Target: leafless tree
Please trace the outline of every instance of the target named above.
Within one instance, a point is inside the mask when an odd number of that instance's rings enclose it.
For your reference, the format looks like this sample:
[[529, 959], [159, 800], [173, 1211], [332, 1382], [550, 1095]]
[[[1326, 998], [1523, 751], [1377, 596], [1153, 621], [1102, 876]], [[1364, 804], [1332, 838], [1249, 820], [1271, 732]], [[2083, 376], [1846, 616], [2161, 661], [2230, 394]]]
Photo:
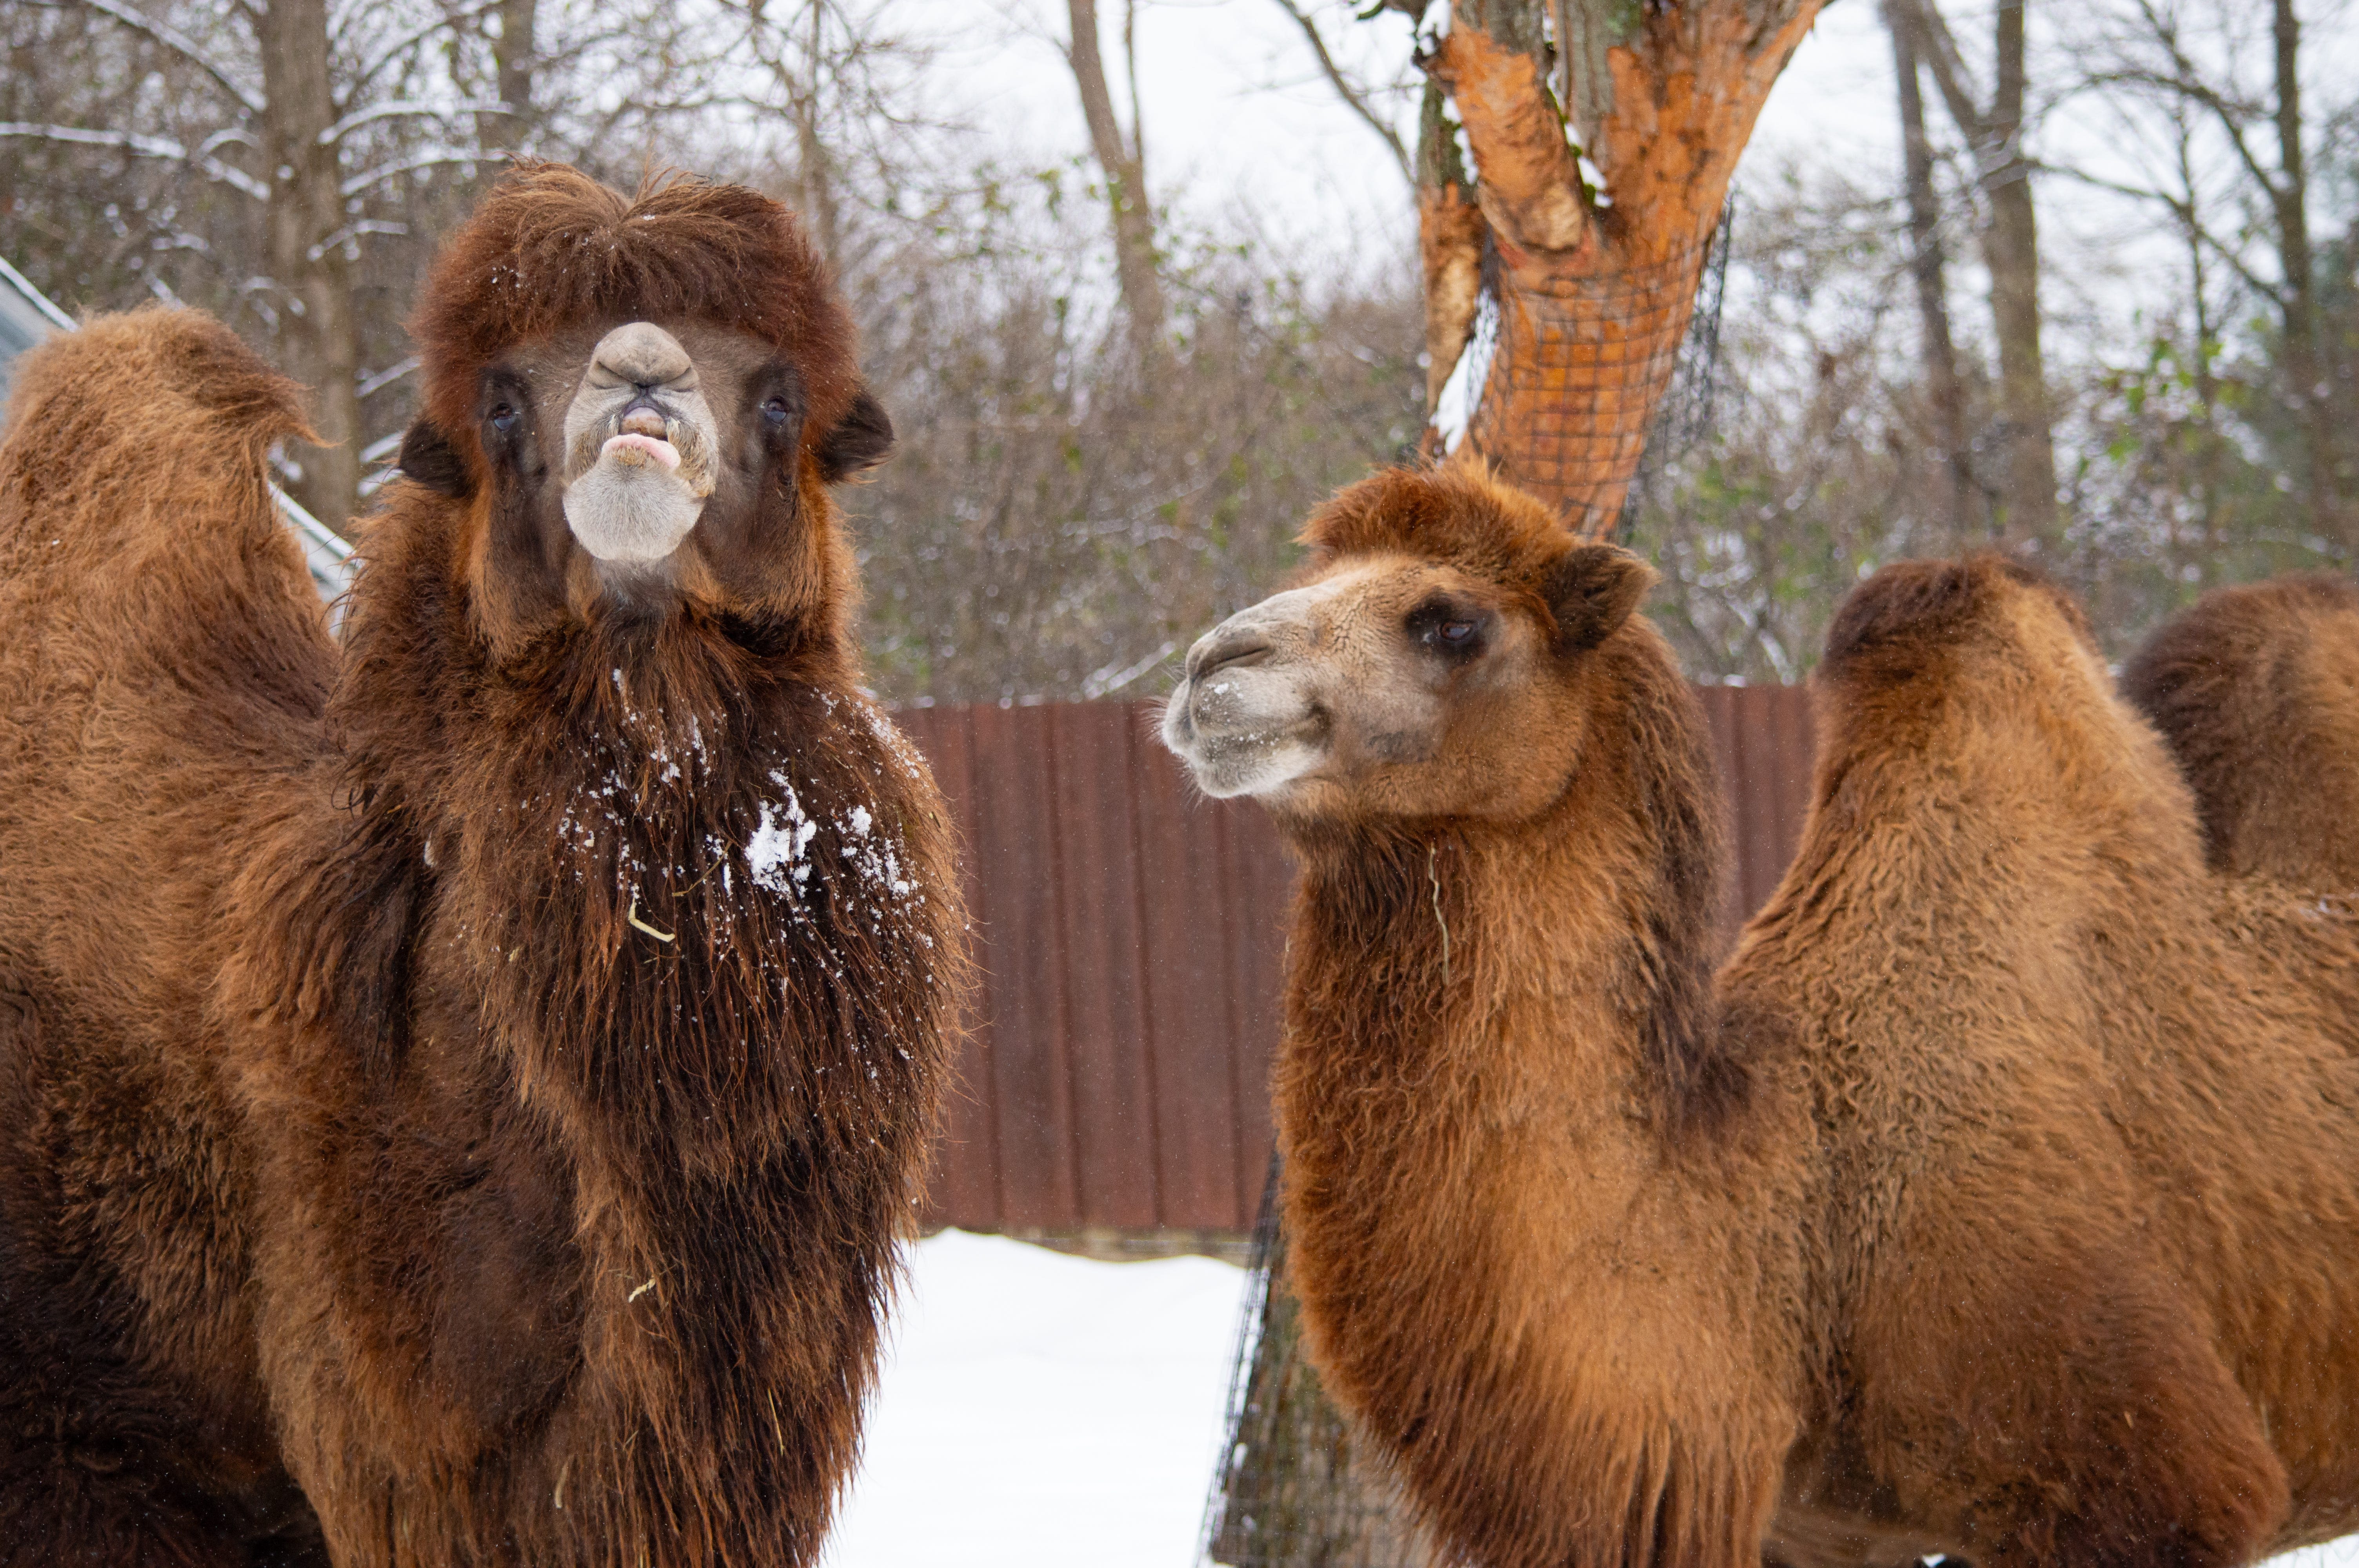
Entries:
[[1907, 207], [1910, 260], [1920, 327], [1920, 354], [1940, 459], [1950, 476], [1950, 530], [1960, 547], [1982, 530], [1969, 433], [1966, 385], [1961, 373], [1948, 305], [1946, 247], [1941, 199], [1935, 183], [1936, 157], [1926, 118], [1916, 23], [1886, 0], [1883, 16], [1893, 46], [1897, 107], [1903, 144], [1903, 186]]
[[[2130, 0], [2089, 17], [2077, 37], [2090, 87], [2117, 106], [2143, 168], [2128, 178], [2082, 168], [2077, 173], [2151, 203], [2166, 213], [2190, 250], [2200, 308], [2205, 262], [2225, 271], [2277, 319], [2279, 397], [2302, 438], [2301, 489], [2311, 528], [2350, 558], [2359, 557], [2359, 508], [2355, 508], [2350, 371], [2334, 351], [2321, 295], [2327, 283], [2314, 231], [2319, 198], [2311, 146], [2334, 106], [2322, 114], [2306, 102], [2302, 78], [2303, 25], [2292, 0], [2246, 7], [2217, 0]], [[2230, 188], [2225, 200], [2206, 191], [2217, 169]]]
[[1130, 90], [1130, 123], [1126, 131], [1119, 119], [1103, 62], [1096, 0], [1067, 0], [1069, 29], [1063, 49], [1078, 91], [1094, 157], [1103, 176], [1111, 217], [1118, 279], [1134, 351], [1143, 360], [1152, 354], [1165, 325], [1166, 303], [1158, 272], [1156, 212], [1147, 178], [1143, 124], [1138, 93], [1136, 53], [1138, 0], [1123, 0], [1123, 44]]
[[1993, 80], [1986, 92], [1976, 83], [1936, 0], [1893, 0], [1890, 14], [1907, 47], [1928, 67], [1952, 121], [1972, 149], [1981, 200], [1980, 243], [1990, 281], [1990, 299], [1998, 352], [2001, 535], [2009, 541], [2055, 544], [2060, 535], [2052, 411], [2041, 340], [2040, 261], [2032, 177], [2036, 165], [2025, 148], [2027, 57], [2027, 0], [2000, 0], [1994, 11]]
[[[1451, 0], [1448, 32], [1430, 38], [1420, 59], [1434, 88], [1422, 114], [1417, 170], [1435, 447], [1470, 442], [1516, 480], [1557, 504], [1573, 528], [1594, 536], [1616, 526], [1658, 402], [1668, 385], [1730, 178], [1767, 93], [1819, 10], [1819, 0], [1693, 0], [1679, 5], [1631, 5], [1616, 0]], [[1394, 0], [1394, 7], [1422, 17], [1419, 0]], [[1462, 129], [1473, 166], [1458, 151]]]

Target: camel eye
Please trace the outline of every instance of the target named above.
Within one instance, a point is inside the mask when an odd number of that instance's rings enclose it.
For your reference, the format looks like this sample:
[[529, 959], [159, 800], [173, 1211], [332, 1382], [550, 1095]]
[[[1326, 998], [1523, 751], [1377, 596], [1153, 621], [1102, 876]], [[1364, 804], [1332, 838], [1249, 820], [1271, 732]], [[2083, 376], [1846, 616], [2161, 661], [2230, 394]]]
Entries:
[[774, 427], [783, 425], [788, 416], [789, 409], [785, 398], [773, 396], [764, 402], [761, 406], [761, 413], [766, 422]]
[[1446, 645], [1452, 647], [1462, 647], [1473, 640], [1476, 628], [1473, 622], [1462, 621], [1444, 622], [1439, 629], [1439, 638]]
[[512, 430], [517, 421], [518, 416], [516, 409], [510, 404], [504, 402], [494, 406], [489, 415], [489, 420], [495, 429], [504, 434]]

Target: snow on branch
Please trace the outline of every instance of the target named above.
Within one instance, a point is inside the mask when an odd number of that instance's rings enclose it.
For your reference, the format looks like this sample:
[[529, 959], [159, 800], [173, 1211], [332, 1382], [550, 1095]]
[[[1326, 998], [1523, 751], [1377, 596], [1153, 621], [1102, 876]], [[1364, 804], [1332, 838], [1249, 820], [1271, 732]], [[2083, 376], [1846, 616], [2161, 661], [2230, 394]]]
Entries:
[[386, 180], [422, 168], [492, 161], [497, 156], [462, 148], [440, 148], [409, 157], [347, 178], [340, 185], [340, 194], [347, 198], [355, 196]]
[[348, 246], [362, 237], [369, 234], [407, 235], [410, 231], [406, 223], [370, 219], [364, 219], [343, 226], [310, 247], [307, 252], [308, 259], [317, 263], [332, 250], [341, 245]]
[[268, 200], [268, 188], [250, 175], [202, 152], [192, 153], [177, 141], [125, 132], [0, 121], [0, 137], [12, 136], [117, 148], [141, 156], [166, 158], [192, 165], [213, 180], [227, 184], [258, 200]]
[[363, 398], [398, 382], [419, 369], [421, 361], [417, 355], [411, 355], [381, 371], [363, 374], [357, 378], [356, 395]]
[[350, 113], [319, 134], [318, 144], [324, 146], [337, 145], [354, 129], [381, 120], [409, 117], [451, 118], [474, 114], [516, 114], [515, 107], [498, 100], [456, 102], [448, 104], [394, 100]]
[[260, 94], [237, 80], [223, 64], [212, 59], [201, 44], [167, 24], [147, 16], [117, 0], [71, 0], [138, 32], [185, 58], [212, 78], [251, 114], [261, 114], [266, 107]]

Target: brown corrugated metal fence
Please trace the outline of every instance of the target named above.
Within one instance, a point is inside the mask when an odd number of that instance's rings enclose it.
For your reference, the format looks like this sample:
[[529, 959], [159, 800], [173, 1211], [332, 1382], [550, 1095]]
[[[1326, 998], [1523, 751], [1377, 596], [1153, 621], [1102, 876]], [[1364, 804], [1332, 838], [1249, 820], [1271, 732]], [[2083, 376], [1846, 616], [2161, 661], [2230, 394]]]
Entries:
[[[1266, 815], [1250, 803], [1201, 800], [1155, 737], [1148, 706], [1109, 703], [906, 709], [897, 719], [931, 762], [966, 846], [965, 876], [983, 981], [929, 1201], [933, 1221], [984, 1230], [1179, 1229], [1242, 1232], [1251, 1227], [1272, 1138], [1266, 1081], [1277, 1028], [1282, 925], [1291, 873]], [[1728, 921], [1732, 927], [1769, 894], [1790, 856], [1807, 804], [1812, 746], [1806, 697], [1799, 688], [1701, 687], [1733, 811], [1736, 850]]]

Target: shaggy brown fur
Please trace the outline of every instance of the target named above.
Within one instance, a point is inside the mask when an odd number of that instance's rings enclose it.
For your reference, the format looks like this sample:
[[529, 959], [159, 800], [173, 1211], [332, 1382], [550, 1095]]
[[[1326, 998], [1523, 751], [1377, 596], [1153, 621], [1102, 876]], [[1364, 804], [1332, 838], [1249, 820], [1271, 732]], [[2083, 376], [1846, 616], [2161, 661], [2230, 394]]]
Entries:
[[[1475, 473], [1454, 469], [1366, 481], [1312, 521], [1300, 640], [1251, 611], [1198, 645], [1166, 731], [1210, 780], [1215, 734], [1288, 720], [1249, 683], [1386, 638], [1415, 644], [1446, 716], [1434, 734], [1370, 748], [1358, 708], [1322, 708], [1323, 761], [1259, 792], [1303, 861], [1277, 1086], [1294, 1269], [1314, 1352], [1336, 1395], [1366, 1423], [1447, 1548], [1489, 1568], [1605, 1564], [1898, 1565], [1936, 1552], [1986, 1564], [2229, 1563], [2359, 1525], [2359, 1359], [2340, 1335], [2359, 1295], [2359, 932], [2349, 911], [2212, 879], [2201, 865], [2190, 803], [2155, 736], [2116, 698], [2070, 603], [1997, 560], [1894, 568], [1859, 589], [1841, 614], [1819, 690], [1824, 743], [1813, 811], [1793, 871], [1710, 989], [1710, 925], [1723, 857], [1702, 721], [1658, 633], [1629, 611], [1649, 574], [1623, 552], [1564, 541], [1543, 508]], [[1437, 595], [1469, 635], [1457, 654], [1419, 630]]]
[[2359, 586], [2318, 573], [2214, 591], [2158, 630], [2123, 670], [2122, 688], [2165, 736], [2195, 793], [2212, 866], [2231, 875], [2264, 875], [2297, 886], [2359, 892]]
[[[411, 436], [426, 460], [370, 525], [340, 656], [264, 492], [261, 447], [298, 427], [288, 389], [201, 317], [153, 312], [94, 322], [25, 361], [0, 467], [0, 1563], [809, 1563], [853, 1459], [897, 1236], [908, 1223], [942, 1073], [962, 926], [940, 803], [923, 766], [864, 697], [842, 624], [853, 587], [816, 416], [777, 437], [752, 513], [700, 523], [711, 561], [671, 596], [538, 600], [500, 576], [518, 530], [550, 540], [529, 461], [487, 459], [479, 407]], [[744, 194], [679, 182], [580, 231], [690, 278], [734, 268], [727, 310], [820, 287], [787, 218]], [[775, 338], [788, 374], [819, 385], [852, 355], [832, 298], [811, 295], [821, 341]], [[577, 176], [539, 169], [506, 188], [484, 222], [495, 232], [543, 193], [566, 222], [596, 206]], [[479, 227], [455, 238], [428, 307], [454, 330], [488, 242]], [[605, 326], [637, 313], [636, 272], [567, 299]], [[521, 346], [481, 322], [484, 386]]]

